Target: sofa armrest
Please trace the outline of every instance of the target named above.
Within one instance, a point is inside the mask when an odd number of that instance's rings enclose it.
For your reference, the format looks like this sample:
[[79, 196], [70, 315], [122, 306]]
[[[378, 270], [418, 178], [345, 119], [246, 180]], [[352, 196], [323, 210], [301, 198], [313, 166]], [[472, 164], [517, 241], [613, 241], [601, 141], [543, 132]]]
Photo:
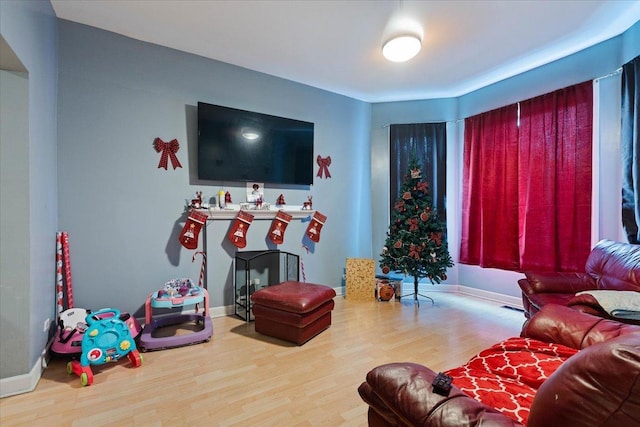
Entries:
[[590, 276], [580, 273], [544, 272], [524, 272], [526, 278], [518, 280], [518, 283], [523, 292], [528, 295], [539, 293], [554, 293], [573, 294], [582, 290], [595, 289], [596, 286]]
[[612, 339], [622, 335], [635, 332], [640, 333], [640, 325], [632, 325], [606, 319], [578, 311], [568, 307], [554, 304], [544, 305], [544, 307], [524, 324], [521, 334], [522, 337], [531, 338], [546, 342], [553, 342], [577, 349], [582, 349], [591, 345]]
[[432, 392], [432, 383], [437, 374], [425, 366], [413, 363], [392, 363], [376, 367], [367, 374], [366, 380], [358, 389], [359, 394], [370, 407], [370, 411], [375, 411], [377, 420], [383, 419], [388, 426], [423, 426], [436, 427], [511, 426], [521, 426], [517, 422], [496, 410], [473, 399], [454, 386], [447, 397]]

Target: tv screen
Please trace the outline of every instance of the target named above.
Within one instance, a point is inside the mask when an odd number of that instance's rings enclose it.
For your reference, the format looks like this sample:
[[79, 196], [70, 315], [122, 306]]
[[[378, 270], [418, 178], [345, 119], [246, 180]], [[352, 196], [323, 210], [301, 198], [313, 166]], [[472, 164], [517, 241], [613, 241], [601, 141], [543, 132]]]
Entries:
[[198, 178], [204, 180], [229, 181], [252, 181], [276, 184], [309, 185], [313, 183], [313, 154], [314, 124], [307, 122], [199, 102], [198, 107]]

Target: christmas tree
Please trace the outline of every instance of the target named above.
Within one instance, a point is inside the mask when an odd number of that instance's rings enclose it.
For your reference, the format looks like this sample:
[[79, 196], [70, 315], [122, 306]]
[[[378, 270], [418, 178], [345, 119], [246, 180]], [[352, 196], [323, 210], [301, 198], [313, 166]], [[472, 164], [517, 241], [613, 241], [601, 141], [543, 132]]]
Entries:
[[393, 208], [390, 225], [385, 244], [379, 263], [383, 273], [387, 274], [392, 271], [398, 271], [414, 278], [414, 298], [417, 302], [419, 279], [428, 278], [433, 283], [439, 283], [447, 278], [446, 273], [447, 268], [453, 266], [453, 262], [450, 256], [446, 239], [446, 223], [439, 221], [430, 196], [428, 183], [422, 179], [420, 168], [416, 157], [412, 156], [409, 161], [408, 170], [400, 189], [400, 196]]

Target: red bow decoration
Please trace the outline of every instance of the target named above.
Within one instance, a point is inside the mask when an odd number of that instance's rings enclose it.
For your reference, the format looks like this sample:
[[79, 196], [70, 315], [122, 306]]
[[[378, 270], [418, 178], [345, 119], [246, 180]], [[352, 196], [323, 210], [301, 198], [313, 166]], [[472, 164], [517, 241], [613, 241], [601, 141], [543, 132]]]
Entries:
[[159, 138], [154, 139], [154, 147], [157, 152], [162, 153], [161, 158], [158, 165], [158, 168], [164, 168], [166, 171], [168, 168], [168, 161], [170, 158], [174, 170], [179, 167], [181, 168], [182, 166], [178, 159], [176, 155], [180, 147], [179, 142], [175, 139], [169, 142], [165, 142]]
[[331, 178], [331, 175], [328, 169], [328, 165], [329, 167], [331, 163], [331, 157], [329, 156], [325, 157], [327, 158], [322, 158], [319, 154], [317, 157], [317, 163], [320, 168], [317, 174], [318, 177], [323, 178], [323, 174], [325, 178]]
[[410, 247], [409, 251], [408, 256], [413, 258], [417, 260], [420, 258], [420, 253], [421, 249], [420, 247], [413, 244], [411, 244]]
[[442, 243], [442, 233], [437, 233], [431, 232], [430, 235], [430, 239], [435, 242], [437, 246], [440, 246]]

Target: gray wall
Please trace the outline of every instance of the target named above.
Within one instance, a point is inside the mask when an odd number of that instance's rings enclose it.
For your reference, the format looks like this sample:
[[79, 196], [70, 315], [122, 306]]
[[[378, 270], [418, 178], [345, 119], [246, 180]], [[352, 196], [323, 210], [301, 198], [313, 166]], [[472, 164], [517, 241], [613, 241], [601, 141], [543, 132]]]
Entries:
[[[28, 306], [29, 296], [29, 236], [27, 218], [24, 214], [24, 209], [29, 207], [29, 166], [28, 113], [28, 76], [26, 72], [20, 73], [0, 70], [0, 119], [2, 124], [0, 128], [0, 196], [0, 254], [0, 296], [0, 315], [2, 319], [0, 326], [2, 343], [19, 343], [26, 348], [28, 332], [29, 311], [18, 307]], [[0, 373], [8, 372], [21, 373], [20, 369], [26, 368], [27, 359], [23, 360], [23, 366], [17, 367], [11, 356], [13, 351], [11, 346], [3, 344], [0, 348]], [[4, 297], [12, 292], [16, 293], [14, 298]], [[16, 224], [24, 225], [16, 228]]]
[[[2, 273], [0, 287], [1, 315], [0, 330], [0, 379], [28, 373], [35, 365], [48, 340], [48, 333], [43, 328], [45, 320], [54, 318], [55, 235], [57, 224], [56, 117], [57, 39], [57, 21], [49, 1], [37, 1], [27, 2], [2, 0], [0, 4], [0, 27], [2, 36], [28, 71], [28, 82], [16, 82], [3, 71], [2, 84], [3, 109], [2, 156], [2, 204], [0, 204], [2, 252]], [[21, 130], [5, 132], [5, 113], [14, 114], [19, 110], [7, 111], [4, 97], [10, 89], [4, 85], [28, 85], [27, 117], [28, 135]], [[6, 180], [5, 173], [17, 174]], [[10, 98], [23, 96], [15, 93]], [[25, 91], [14, 86], [13, 90]], [[11, 199], [5, 204], [5, 196]]]
[[638, 56], [640, 48], [639, 49], [640, 39], [640, 24], [638, 22], [622, 34], [622, 41], [621, 56], [623, 59], [623, 64]]
[[[199, 189], [207, 200], [218, 193], [219, 183], [201, 182], [196, 179], [196, 104], [200, 101], [307, 121], [315, 123], [315, 155], [332, 156], [331, 179], [316, 178], [313, 187], [275, 188], [266, 184], [265, 201], [273, 203], [282, 192], [288, 204], [301, 206], [309, 194], [313, 196], [313, 208], [328, 216], [320, 241], [309, 253], [302, 249], [302, 240], [307, 223], [296, 220], [289, 225], [280, 249], [302, 255], [307, 281], [339, 287], [346, 257], [366, 257], [371, 256], [369, 104], [271, 76], [174, 50], [142, 42], [68, 21], [59, 21], [60, 57], [58, 120], [59, 213], [60, 228], [70, 233], [74, 294], [77, 306], [93, 309], [112, 307], [141, 316], [146, 297], [173, 277], [189, 277], [197, 281], [200, 268], [200, 258], [192, 264], [192, 252], [181, 246], [177, 239], [186, 218], [183, 214], [185, 199], [191, 199]], [[208, 284], [211, 308], [232, 306], [233, 257], [237, 249], [226, 238], [232, 220], [210, 221], [207, 228]], [[181, 146], [178, 157], [184, 168], [164, 170], [157, 167], [160, 156], [151, 145], [157, 136], [166, 141], [177, 138]], [[267, 235], [271, 220], [254, 220], [248, 231], [247, 250], [267, 249]], [[235, 204], [246, 197], [245, 183], [229, 183], [223, 189], [230, 191]]]

